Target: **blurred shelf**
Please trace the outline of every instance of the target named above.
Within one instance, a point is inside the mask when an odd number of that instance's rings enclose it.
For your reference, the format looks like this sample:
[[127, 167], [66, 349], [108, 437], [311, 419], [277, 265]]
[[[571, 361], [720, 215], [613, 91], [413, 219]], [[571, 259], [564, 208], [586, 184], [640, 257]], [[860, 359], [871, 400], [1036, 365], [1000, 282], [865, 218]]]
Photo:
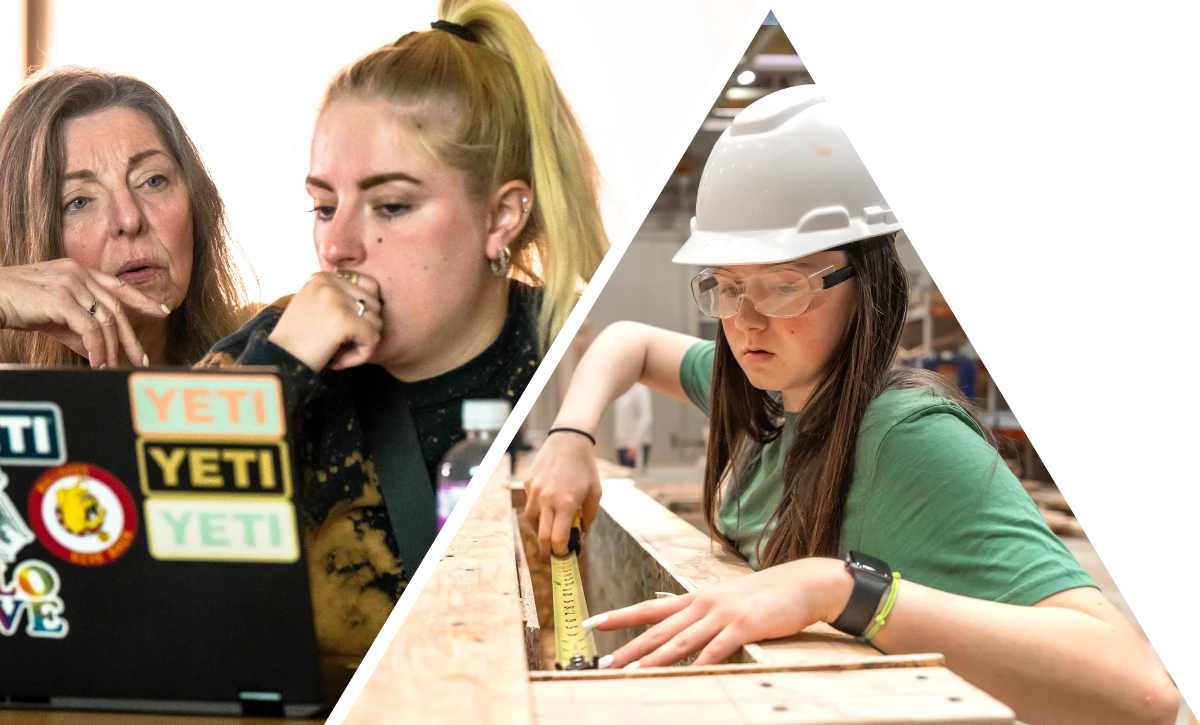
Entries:
[[1016, 417], [1011, 411], [1005, 410], [997, 410], [995, 411], [980, 411], [980, 417], [987, 427], [998, 432], [1024, 432]]

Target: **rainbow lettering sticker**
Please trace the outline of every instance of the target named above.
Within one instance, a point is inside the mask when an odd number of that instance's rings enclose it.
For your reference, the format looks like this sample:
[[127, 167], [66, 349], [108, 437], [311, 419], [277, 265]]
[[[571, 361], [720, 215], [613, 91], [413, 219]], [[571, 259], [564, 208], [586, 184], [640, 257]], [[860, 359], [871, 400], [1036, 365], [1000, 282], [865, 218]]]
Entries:
[[28, 506], [29, 519], [34, 532], [43, 545], [55, 555], [70, 563], [88, 566], [108, 564], [123, 555], [130, 547], [137, 532], [138, 518], [136, 506], [127, 488], [110, 472], [91, 464], [68, 464], [47, 470], [31, 489]]
[[23, 616], [26, 622], [26, 634], [32, 637], [60, 639], [68, 634], [68, 622], [62, 615], [64, 609], [63, 600], [59, 597], [60, 581], [59, 576], [52, 566], [39, 560], [25, 560], [15, 567], [11, 581], [4, 581], [4, 565], [0, 562], [0, 635], [11, 636], [16, 634]]

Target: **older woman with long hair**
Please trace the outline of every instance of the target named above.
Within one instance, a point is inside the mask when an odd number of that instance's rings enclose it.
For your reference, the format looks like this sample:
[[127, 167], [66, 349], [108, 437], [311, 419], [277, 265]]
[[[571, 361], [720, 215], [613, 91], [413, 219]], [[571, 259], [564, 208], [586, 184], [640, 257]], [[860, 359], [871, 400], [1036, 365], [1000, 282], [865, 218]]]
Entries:
[[238, 327], [245, 304], [244, 286], [231, 257], [223, 202], [195, 147], [173, 110], [155, 89], [135, 78], [89, 69], [66, 67], [43, 72], [30, 79], [16, 94], [0, 119], [0, 362], [66, 366], [90, 363], [91, 367], [195, 363], [214, 342]]

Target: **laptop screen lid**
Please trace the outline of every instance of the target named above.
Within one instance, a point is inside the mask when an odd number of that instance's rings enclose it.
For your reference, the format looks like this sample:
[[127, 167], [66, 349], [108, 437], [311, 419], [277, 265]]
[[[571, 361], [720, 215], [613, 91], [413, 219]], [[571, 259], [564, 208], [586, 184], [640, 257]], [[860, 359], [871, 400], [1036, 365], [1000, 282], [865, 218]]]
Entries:
[[302, 549], [286, 417], [279, 378], [269, 369], [249, 368], [236, 371], [39, 369], [0, 365], [0, 694], [10, 705], [161, 710], [222, 713], [267, 712], [307, 715], [321, 708], [321, 686], [306, 565]]

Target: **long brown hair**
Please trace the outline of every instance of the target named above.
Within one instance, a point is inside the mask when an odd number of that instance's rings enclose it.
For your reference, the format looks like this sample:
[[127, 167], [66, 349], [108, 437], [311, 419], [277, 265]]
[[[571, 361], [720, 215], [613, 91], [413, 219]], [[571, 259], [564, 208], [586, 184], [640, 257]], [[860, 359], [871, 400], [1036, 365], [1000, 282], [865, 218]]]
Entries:
[[[233, 260], [224, 205], [198, 151], [164, 97], [140, 79], [86, 68], [65, 67], [42, 72], [30, 78], [14, 97], [0, 119], [0, 267], [51, 261], [65, 256], [62, 234], [62, 213], [59, 197], [66, 161], [64, 126], [69, 120], [114, 107], [128, 108], [144, 114], [156, 127], [164, 144], [178, 163], [189, 194], [193, 228], [192, 272], [184, 303], [169, 316], [168, 364], [189, 364], [199, 360], [213, 343], [236, 329], [248, 310], [244, 285]], [[83, 365], [86, 360], [48, 335], [0, 329], [0, 361], [44, 365]]]
[[463, 26], [469, 40], [439, 29], [410, 33], [354, 62], [335, 77], [326, 92], [325, 105], [341, 98], [381, 98], [396, 104], [399, 113], [438, 160], [466, 172], [472, 196], [483, 198], [509, 180], [523, 180], [533, 189], [534, 204], [522, 234], [509, 245], [514, 275], [525, 277], [544, 288], [538, 326], [541, 352], [545, 352], [577, 301], [580, 284], [588, 282], [609, 247], [599, 208], [597, 171], [591, 152], [542, 52], [524, 22], [507, 4], [493, 0], [441, 0], [439, 18]]
[[[956, 386], [934, 372], [897, 366], [895, 362], [907, 310], [909, 278], [896, 253], [893, 234], [840, 246], [855, 270], [857, 298], [848, 322], [825, 373], [799, 415], [784, 466], [782, 497], [765, 531], [772, 532], [758, 556], [763, 567], [811, 556], [838, 557], [847, 496], [853, 477], [858, 433], [870, 404], [888, 389], [925, 387], [961, 406], [979, 422], [976, 410]], [[710, 432], [704, 484], [705, 519], [715, 540], [726, 541], [716, 528], [722, 495], [737, 495], [741, 477], [760, 446], [781, 436], [782, 405], [769, 393], [752, 387], [718, 326], [713, 373]], [[981, 423], [990, 443], [995, 442]]]

